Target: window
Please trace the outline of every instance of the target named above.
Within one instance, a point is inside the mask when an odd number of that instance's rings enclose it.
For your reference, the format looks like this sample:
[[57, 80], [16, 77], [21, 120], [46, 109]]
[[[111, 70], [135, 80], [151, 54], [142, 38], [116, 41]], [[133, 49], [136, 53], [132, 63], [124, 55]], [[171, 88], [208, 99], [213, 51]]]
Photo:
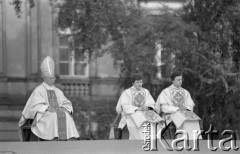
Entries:
[[89, 53], [86, 51], [82, 53], [76, 52], [74, 51], [76, 50], [71, 50], [70, 43], [68, 42], [72, 42], [70, 40], [70, 36], [68, 35], [63, 36], [63, 34], [60, 38], [60, 47], [59, 52], [60, 50], [59, 56], [60, 54], [59, 63], [59, 72], [61, 77], [88, 77], [89, 75], [89, 70], [88, 57]]
[[160, 79], [162, 78], [162, 72], [161, 68], [163, 64], [162, 61], [162, 45], [160, 40], [155, 42], [155, 47], [156, 53], [155, 57], [157, 69], [157, 78]]

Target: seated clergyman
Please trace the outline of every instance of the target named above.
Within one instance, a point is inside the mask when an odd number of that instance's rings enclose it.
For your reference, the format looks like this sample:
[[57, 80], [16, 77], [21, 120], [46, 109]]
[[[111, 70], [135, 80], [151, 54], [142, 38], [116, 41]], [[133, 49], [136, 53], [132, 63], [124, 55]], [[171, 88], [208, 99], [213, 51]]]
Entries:
[[144, 127], [144, 123], [157, 123], [161, 121], [162, 120], [160, 116], [154, 112], [155, 108], [155, 102], [148, 90], [142, 87], [143, 82], [142, 79], [142, 75], [139, 73], [135, 73], [132, 77], [131, 81], [133, 85], [133, 86], [125, 90], [121, 95], [119, 99], [118, 103], [116, 107], [116, 111], [120, 114], [121, 112], [122, 118], [118, 127], [123, 129], [126, 124], [129, 132], [129, 139], [133, 140], [138, 139], [144, 140], [144, 135], [143, 131]]
[[28, 100], [22, 113], [22, 116], [19, 122], [20, 127], [29, 119], [33, 120], [31, 127], [31, 132], [41, 139], [46, 140], [67, 140], [76, 138], [80, 137], [77, 130], [73, 119], [71, 115], [73, 112], [72, 103], [66, 98], [61, 90], [54, 86], [55, 81], [54, 66], [54, 60], [50, 57], [46, 57], [42, 62], [40, 67], [44, 81], [42, 84], [35, 88], [33, 92]]
[[157, 100], [156, 105], [156, 110], [160, 113], [164, 113], [164, 117], [168, 125], [171, 122], [173, 122], [178, 130], [182, 130], [186, 132], [189, 138], [187, 139], [195, 139], [193, 138], [198, 136], [194, 135], [195, 131], [200, 131], [199, 120], [201, 120], [193, 111], [194, 103], [191, 97], [189, 92], [185, 89], [181, 87], [182, 83], [182, 74], [180, 71], [176, 71], [171, 75], [172, 85], [163, 90], [160, 94]]

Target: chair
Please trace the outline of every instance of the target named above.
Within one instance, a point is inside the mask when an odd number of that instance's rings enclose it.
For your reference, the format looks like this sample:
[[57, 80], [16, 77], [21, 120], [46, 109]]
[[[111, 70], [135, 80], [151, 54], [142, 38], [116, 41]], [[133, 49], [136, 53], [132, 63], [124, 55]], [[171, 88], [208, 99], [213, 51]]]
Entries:
[[168, 125], [165, 120], [165, 126], [162, 131], [161, 133], [161, 137], [165, 139], [175, 139], [176, 127], [173, 123], [174, 122], [170, 122]]
[[162, 131], [161, 133], [161, 137], [165, 139], [175, 139], [176, 127], [172, 121], [171, 122], [167, 124], [167, 119], [166, 121], [167, 114], [165, 113], [160, 113], [160, 115], [164, 120], [165, 118], [165, 126]]
[[121, 114], [118, 114], [115, 118], [112, 124], [111, 125], [110, 133], [109, 135], [109, 139], [129, 139], [129, 134], [128, 130], [126, 126], [122, 129], [120, 128], [118, 128], [119, 123], [121, 119]]
[[109, 139], [122, 139], [122, 129], [117, 127], [119, 126], [118, 125], [121, 119], [121, 114], [118, 114], [115, 118], [112, 124], [111, 125], [110, 134], [109, 135]]
[[[162, 131], [161, 137], [165, 139], [165, 138], [168, 139], [175, 139], [176, 135], [175, 137], [176, 130], [176, 127], [174, 123], [173, 122], [172, 120], [169, 124], [166, 123], [166, 119], [165, 121], [165, 126]], [[203, 121], [201, 120], [199, 121], [200, 129], [203, 130]], [[162, 115], [161, 113], [161, 118], [162, 116], [165, 120], [167, 115], [168, 114], [163, 113]]]
[[22, 138], [23, 143], [24, 142], [35, 141], [40, 141], [40, 138], [36, 136], [36, 135], [32, 133], [31, 128], [32, 122], [33, 124], [33, 119], [27, 119], [25, 123], [20, 127], [21, 131], [21, 134], [20, 134]]

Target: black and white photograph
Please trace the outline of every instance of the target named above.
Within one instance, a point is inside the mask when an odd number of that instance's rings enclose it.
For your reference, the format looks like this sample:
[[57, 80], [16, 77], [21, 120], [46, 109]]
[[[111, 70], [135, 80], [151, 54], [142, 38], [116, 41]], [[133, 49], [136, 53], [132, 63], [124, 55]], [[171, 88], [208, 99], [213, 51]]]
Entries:
[[150, 153], [154, 154], [185, 153], [202, 153], [206, 154], [215, 153], [239, 153], [240, 149], [240, 0], [0, 0], [0, 154], [133, 154]]

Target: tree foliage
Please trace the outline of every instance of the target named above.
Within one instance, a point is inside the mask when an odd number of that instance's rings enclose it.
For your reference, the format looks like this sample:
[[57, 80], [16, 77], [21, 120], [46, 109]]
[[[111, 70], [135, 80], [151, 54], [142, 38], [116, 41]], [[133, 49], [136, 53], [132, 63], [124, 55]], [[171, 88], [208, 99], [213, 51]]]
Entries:
[[156, 37], [154, 34], [155, 31], [150, 18], [140, 9], [136, 5], [133, 1], [122, 1], [118, 0], [114, 1], [110, 0], [81, 0], [77, 1], [66, 1], [62, 4], [57, 6], [59, 9], [58, 26], [63, 29], [70, 28], [73, 33], [73, 37], [75, 48], [82, 47], [81, 50], [83, 51], [87, 50], [94, 54], [100, 55], [104, 50], [100, 50], [104, 45], [108, 47], [106, 51], [109, 51], [115, 59], [123, 62], [121, 68], [121, 76], [123, 80], [123, 86], [130, 86], [129, 79], [131, 73], [138, 70], [146, 76], [146, 82], [149, 83], [155, 77], [156, 71], [154, 58], [155, 52], [155, 43]]
[[239, 41], [240, 31], [239, 27], [240, 21], [240, 2], [236, 0], [195, 0], [194, 5], [190, 5], [185, 8], [185, 13], [183, 16], [184, 21], [189, 24], [192, 24], [198, 27], [195, 32], [197, 40], [194, 49], [189, 51], [189, 56], [184, 56], [183, 60], [179, 60], [179, 66], [185, 69], [186, 75], [188, 81], [187, 85], [192, 87], [192, 91], [196, 99], [199, 103], [199, 112], [205, 123], [211, 124], [211, 123], [215, 125], [217, 129], [226, 129], [239, 130], [238, 120], [239, 122], [239, 109], [240, 105], [239, 98], [240, 97], [239, 92], [239, 54], [240, 50]]

